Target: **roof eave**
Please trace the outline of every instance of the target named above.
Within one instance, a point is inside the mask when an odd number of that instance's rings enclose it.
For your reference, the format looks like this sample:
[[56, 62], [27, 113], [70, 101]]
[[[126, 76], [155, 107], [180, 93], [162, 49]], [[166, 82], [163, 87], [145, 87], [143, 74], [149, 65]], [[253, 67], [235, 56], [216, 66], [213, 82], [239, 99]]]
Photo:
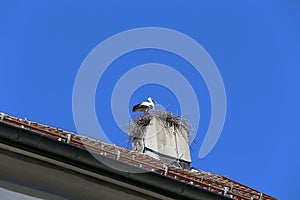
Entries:
[[[203, 200], [210, 199], [228, 200], [229, 198], [192, 185], [181, 182], [159, 174], [155, 172], [147, 171], [144, 173], [132, 173], [118, 170], [102, 163], [97, 159], [88, 151], [69, 144], [60, 142], [53, 139], [31, 131], [26, 129], [18, 128], [2, 122], [0, 122], [0, 142], [17, 148], [54, 159], [75, 166], [103, 175], [108, 176], [113, 179], [143, 188], [145, 190], [149, 190], [155, 193], [162, 194], [172, 198], [196, 199]], [[113, 166], [119, 166], [125, 169], [130, 168], [140, 170], [139, 168], [127, 164], [114, 159], [109, 158], [99, 154], [96, 155], [101, 159], [104, 159], [109, 162]]]

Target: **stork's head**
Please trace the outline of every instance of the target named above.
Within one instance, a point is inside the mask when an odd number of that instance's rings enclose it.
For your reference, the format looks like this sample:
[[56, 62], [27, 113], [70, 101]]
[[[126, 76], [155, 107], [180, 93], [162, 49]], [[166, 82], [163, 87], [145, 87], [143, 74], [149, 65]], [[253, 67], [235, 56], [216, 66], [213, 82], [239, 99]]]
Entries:
[[148, 101], [151, 102], [156, 103], [155, 100], [150, 97], [148, 97]]

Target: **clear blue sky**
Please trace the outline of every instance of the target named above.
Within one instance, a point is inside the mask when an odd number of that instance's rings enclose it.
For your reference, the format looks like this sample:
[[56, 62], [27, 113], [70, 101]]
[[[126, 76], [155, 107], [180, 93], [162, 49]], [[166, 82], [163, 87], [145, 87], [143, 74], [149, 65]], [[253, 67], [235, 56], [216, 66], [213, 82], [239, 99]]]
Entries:
[[[1, 86], [0, 111], [16, 116], [72, 131], [77, 132], [72, 116], [72, 96], [73, 86], [77, 72], [86, 56], [100, 43], [111, 36], [126, 30], [142, 27], [160, 27], [172, 29], [188, 35], [204, 47], [216, 64], [224, 81], [227, 98], [227, 112], [225, 124], [220, 139], [212, 151], [203, 159], [198, 159], [198, 152], [208, 126], [211, 112], [209, 94], [201, 76], [197, 75], [185, 61], [169, 53], [151, 49], [132, 52], [114, 61], [102, 77], [97, 88], [96, 97], [96, 109], [98, 118], [104, 131], [115, 144], [128, 148], [126, 137], [117, 126], [112, 115], [110, 100], [114, 85], [120, 77], [134, 66], [151, 62], [161, 63], [174, 67], [191, 82], [201, 105], [201, 119], [197, 136], [195, 142], [192, 146], [193, 167], [222, 175], [263, 192], [281, 199], [298, 199], [300, 176], [300, 133], [299, 129], [300, 99], [299, 89], [300, 45], [300, 4], [298, 0], [258, 1], [223, 0], [201, 1], [126, 1], [84, 1], [38, 0], [32, 1], [0, 0], [0, 79]], [[169, 89], [155, 84], [149, 84], [139, 88], [132, 96], [128, 108], [151, 95], [155, 99], [170, 112], [180, 114], [179, 102]], [[97, 138], [97, 133], [86, 133], [89, 137]]]

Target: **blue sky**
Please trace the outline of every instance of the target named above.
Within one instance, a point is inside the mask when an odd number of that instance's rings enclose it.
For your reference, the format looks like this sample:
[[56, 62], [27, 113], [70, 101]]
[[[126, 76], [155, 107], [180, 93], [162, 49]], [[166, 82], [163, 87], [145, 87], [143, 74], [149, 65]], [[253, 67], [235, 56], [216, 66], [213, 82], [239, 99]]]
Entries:
[[[211, 112], [211, 103], [205, 82], [186, 61], [171, 53], [158, 50], [148, 49], [128, 53], [115, 60], [107, 69], [99, 82], [95, 96], [96, 101], [95, 106], [98, 119], [104, 131], [111, 141], [118, 145], [129, 148], [125, 136], [115, 123], [110, 104], [113, 87], [123, 74], [135, 66], [147, 63], [161, 63], [172, 67], [177, 70], [189, 80], [201, 104], [201, 118], [197, 135], [192, 150], [193, 167], [222, 175], [263, 192], [281, 199], [297, 199], [300, 177], [299, 115], [300, 111], [299, 79], [300, 49], [300, 3], [295, 0], [240, 1], [236, 0], [220, 1], [137, 1], [54, 1], [30, 1], [1, 0], [0, 5], [0, 48], [1, 88], [0, 111], [16, 116], [76, 132], [72, 111], [72, 93], [76, 75], [83, 61], [92, 50], [103, 41], [116, 34], [131, 29], [143, 27], [159, 27], [171, 29], [182, 33], [192, 38], [204, 47], [216, 64], [223, 79], [227, 98], [227, 111], [225, 124], [221, 136], [213, 150], [203, 159], [198, 159], [198, 152], [209, 124]], [[169, 111], [175, 114], [180, 114], [180, 102], [169, 88], [156, 84], [147, 84], [137, 89], [130, 98], [128, 108], [151, 96]], [[86, 133], [90, 137], [97, 138], [97, 133]]]

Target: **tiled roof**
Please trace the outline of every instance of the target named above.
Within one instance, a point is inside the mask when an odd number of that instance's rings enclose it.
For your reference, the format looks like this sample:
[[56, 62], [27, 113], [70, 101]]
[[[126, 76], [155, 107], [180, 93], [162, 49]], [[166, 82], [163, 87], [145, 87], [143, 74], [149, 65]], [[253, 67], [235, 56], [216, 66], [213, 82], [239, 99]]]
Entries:
[[243, 185], [222, 176], [199, 170], [183, 170], [172, 166], [168, 166], [156, 159], [144, 154], [128, 150], [118, 146], [82, 136], [56, 128], [51, 127], [16, 117], [13, 117], [3, 113], [0, 113], [0, 122], [19, 128], [25, 129], [51, 138], [63, 142], [68, 143], [78, 148], [86, 149], [92, 152], [98, 153], [107, 157], [119, 160], [119, 161], [151, 171], [155, 172], [173, 179], [183, 182], [187, 184], [191, 184], [197, 187], [208, 190], [215, 193], [226, 196], [233, 199], [240, 200], [273, 200], [277, 199]]

